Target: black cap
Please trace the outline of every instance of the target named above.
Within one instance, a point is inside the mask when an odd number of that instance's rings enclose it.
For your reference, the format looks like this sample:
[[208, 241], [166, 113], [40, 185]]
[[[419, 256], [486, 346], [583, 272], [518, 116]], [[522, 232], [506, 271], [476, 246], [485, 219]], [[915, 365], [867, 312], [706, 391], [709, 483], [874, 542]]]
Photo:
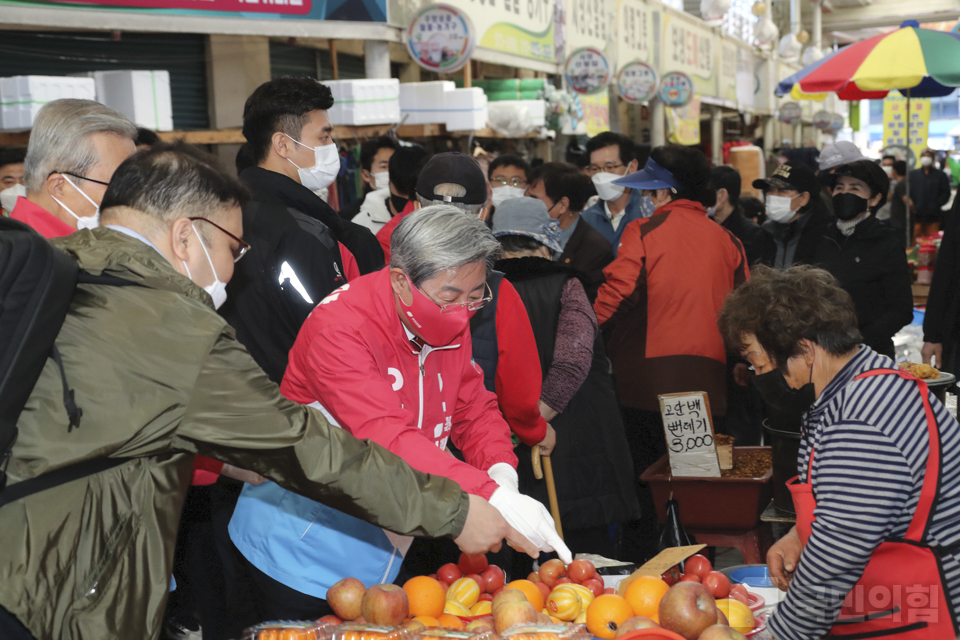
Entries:
[[830, 184], [831, 188], [835, 186], [837, 179], [841, 176], [849, 176], [865, 182], [875, 194], [879, 193], [882, 197], [877, 207], [882, 206], [886, 201], [890, 183], [889, 178], [880, 166], [871, 160], [864, 159], [846, 164], [837, 168], [834, 174], [831, 174], [832, 180]]
[[771, 190], [795, 190], [801, 193], [808, 192], [812, 197], [818, 195], [821, 190], [821, 185], [813, 171], [803, 163], [795, 162], [788, 162], [779, 166], [768, 179], [757, 179], [752, 183], [754, 188], [760, 189], [765, 193]]
[[[467, 204], [484, 204], [488, 198], [486, 178], [478, 162], [470, 156], [457, 152], [448, 152], [435, 155], [424, 166], [419, 176], [416, 187], [417, 195], [429, 200]], [[435, 186], [446, 183], [461, 185], [466, 189], [465, 195], [461, 197], [435, 195]]]

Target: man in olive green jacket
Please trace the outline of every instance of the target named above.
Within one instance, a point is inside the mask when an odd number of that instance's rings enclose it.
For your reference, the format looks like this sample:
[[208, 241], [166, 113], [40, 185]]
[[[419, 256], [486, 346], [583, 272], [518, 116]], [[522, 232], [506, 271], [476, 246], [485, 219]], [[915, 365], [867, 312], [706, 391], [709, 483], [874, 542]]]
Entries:
[[55, 242], [89, 273], [112, 275], [140, 286], [79, 285], [56, 342], [69, 383], [83, 412], [79, 427], [69, 430], [59, 369], [49, 360], [18, 422], [19, 434], [8, 468], [9, 485], [82, 460], [103, 456], [132, 458], [118, 467], [14, 501], [0, 509], [0, 636], [20, 635], [17, 621], [39, 640], [154, 639], [159, 635], [170, 579], [174, 542], [195, 453], [262, 475], [291, 490], [404, 535], [454, 536], [462, 549], [471, 554], [498, 547], [503, 537], [529, 551], [535, 550], [482, 499], [465, 494], [453, 481], [416, 472], [387, 450], [330, 425], [318, 411], [285, 400], [210, 304], [220, 297], [217, 283], [230, 280], [234, 261], [243, 251], [240, 208], [245, 191], [187, 148], [175, 144], [137, 154], [120, 166], [103, 200], [102, 228], [79, 232]]

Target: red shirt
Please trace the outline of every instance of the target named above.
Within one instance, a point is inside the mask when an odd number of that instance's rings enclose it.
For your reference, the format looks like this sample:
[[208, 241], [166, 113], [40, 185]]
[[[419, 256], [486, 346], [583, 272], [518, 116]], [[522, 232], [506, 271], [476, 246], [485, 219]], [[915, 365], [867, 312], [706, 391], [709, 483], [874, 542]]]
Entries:
[[399, 214], [394, 216], [377, 232], [376, 237], [383, 249], [385, 258], [385, 263], [389, 266], [390, 256], [390, 242], [393, 231], [403, 218], [416, 210], [414, 201], [410, 200], [404, 208]]
[[23, 197], [18, 197], [10, 217], [30, 226], [45, 238], [49, 239], [66, 236], [73, 233], [77, 230], [61, 220], [38, 205]]

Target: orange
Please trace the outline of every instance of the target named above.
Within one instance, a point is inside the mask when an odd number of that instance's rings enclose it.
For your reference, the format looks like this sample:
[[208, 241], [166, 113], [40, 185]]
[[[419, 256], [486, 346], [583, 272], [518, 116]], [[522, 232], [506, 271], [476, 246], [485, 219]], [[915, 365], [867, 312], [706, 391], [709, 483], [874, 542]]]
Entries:
[[437, 627], [441, 626], [441, 624], [437, 617], [425, 615], [418, 615], [413, 618], [413, 620], [418, 621], [425, 625], [427, 627]]
[[445, 628], [459, 629], [464, 627], [463, 621], [458, 616], [447, 613], [444, 613], [437, 618], [441, 626]]
[[659, 577], [653, 576], [641, 576], [632, 581], [623, 596], [632, 608], [635, 616], [642, 616], [654, 619], [658, 613], [660, 601], [669, 589], [669, 585]]
[[575, 620], [580, 613], [582, 606], [582, 602], [578, 594], [572, 590], [566, 589], [556, 589], [547, 597], [546, 607], [548, 614], [569, 622]]
[[595, 600], [588, 606], [586, 619], [588, 631], [596, 637], [605, 640], [612, 640], [619, 626], [629, 618], [634, 617], [634, 613], [632, 608], [625, 598], [611, 594], [604, 594], [594, 599]]
[[409, 580], [402, 586], [407, 595], [409, 602], [409, 611], [411, 616], [426, 616], [435, 618], [444, 612], [445, 592], [440, 582], [427, 576], [417, 576]]
[[459, 603], [468, 608], [475, 604], [479, 598], [481, 590], [477, 582], [470, 578], [460, 578], [451, 584], [446, 593], [446, 600]]
[[544, 608], [545, 602], [544, 596], [540, 589], [532, 582], [528, 580], [516, 580], [506, 585], [506, 588], [513, 588], [521, 591], [525, 596], [528, 602], [533, 605], [535, 611], [540, 611]]

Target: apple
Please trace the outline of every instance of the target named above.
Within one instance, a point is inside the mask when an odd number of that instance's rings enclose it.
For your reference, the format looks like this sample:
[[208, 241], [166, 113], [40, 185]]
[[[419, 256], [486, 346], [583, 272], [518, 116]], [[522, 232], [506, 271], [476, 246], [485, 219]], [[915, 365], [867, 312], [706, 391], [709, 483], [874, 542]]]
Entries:
[[645, 629], [662, 628], [662, 627], [650, 618], [642, 616], [635, 617], [632, 617], [623, 622], [618, 628], [614, 637], [617, 638], [632, 631]]
[[681, 573], [678, 565], [675, 565], [666, 572], [662, 574], [661, 578], [670, 586], [679, 582], [680, 578], [682, 574]]
[[489, 616], [485, 616], [472, 621], [465, 628], [470, 631], [474, 631], [480, 633], [485, 633], [487, 632], [491, 633], [495, 632], [494, 619]]
[[729, 622], [724, 612], [718, 607], [717, 614], [718, 612], [718, 620], [717, 624], [722, 625], [729, 626]]
[[682, 582], [671, 587], [660, 601], [658, 612], [658, 618], [660, 625], [681, 635], [688, 640], [696, 640], [706, 628], [717, 623], [717, 608], [715, 600], [707, 588], [700, 584], [688, 582]]
[[478, 574], [470, 574], [463, 577], [467, 578], [472, 579], [479, 587], [481, 593], [485, 592], [486, 583], [484, 579]]
[[678, 582], [691, 582], [700, 583], [701, 581], [700, 577], [696, 575], [691, 573], [692, 574], [683, 574]]
[[537, 614], [537, 623], [547, 625], [553, 624], [550, 616], [541, 612]]
[[724, 574], [717, 571], [712, 571], [702, 578], [702, 583], [711, 593], [717, 599], [727, 598], [730, 593], [731, 587], [729, 580]]
[[359, 625], [364, 625], [368, 624], [368, 622], [362, 615], [350, 621], [352, 624]]
[[546, 584], [542, 582], [534, 583], [540, 590], [543, 594], [544, 599], [545, 603], [551, 592], [551, 588], [546, 585]]
[[486, 555], [482, 554], [470, 555], [461, 552], [458, 565], [463, 574], [478, 574], [488, 567], [489, 565]]
[[504, 571], [499, 567], [494, 565], [490, 565], [480, 573], [480, 577], [484, 580], [486, 586], [484, 590], [488, 593], [492, 593], [504, 586], [506, 577]]
[[339, 625], [343, 623], [343, 620], [338, 617], [334, 615], [326, 615], [316, 620], [316, 625], [324, 625], [328, 624], [333, 625]]
[[746, 640], [746, 636], [736, 630], [729, 627], [730, 626], [717, 625], [713, 625], [704, 630], [698, 640]]
[[530, 624], [536, 622], [538, 613], [530, 602], [507, 602], [503, 603], [494, 610], [494, 619], [496, 632], [500, 633], [514, 624]]
[[575, 560], [567, 566], [567, 576], [574, 582], [580, 584], [596, 575], [596, 569], [593, 563], [588, 560]]
[[448, 563], [440, 567], [437, 572], [436, 577], [437, 580], [450, 584], [463, 577], [463, 573], [457, 565], [452, 563]]
[[495, 612], [500, 606], [509, 602], [527, 602], [525, 594], [518, 589], [510, 588], [504, 588], [493, 598], [492, 608]]
[[555, 581], [553, 586], [555, 587], [562, 584], [573, 584], [573, 581], [568, 577], [564, 576], [559, 578]]
[[541, 565], [538, 572], [541, 581], [551, 588], [554, 586], [558, 579], [566, 575], [565, 571], [565, 567], [562, 561], [558, 559], [551, 559]]
[[538, 572], [531, 572], [526, 579], [531, 582], [537, 583], [538, 582], [542, 582]]
[[406, 592], [398, 586], [391, 584], [378, 584], [368, 589], [361, 602], [361, 611], [364, 618], [374, 625], [397, 626], [407, 618], [409, 611], [409, 604]]
[[327, 591], [326, 598], [335, 615], [343, 620], [353, 620], [361, 615], [361, 604], [367, 588], [356, 578], [348, 577], [337, 582]]
[[584, 581], [581, 585], [591, 590], [595, 597], [602, 595], [604, 591], [604, 584], [598, 576]]
[[684, 567], [684, 573], [697, 575], [702, 580], [713, 568], [709, 560], [701, 554], [695, 554], [686, 560]]
[[493, 600], [493, 595], [490, 593], [483, 593], [479, 595], [478, 601], [487, 601], [492, 602]]

